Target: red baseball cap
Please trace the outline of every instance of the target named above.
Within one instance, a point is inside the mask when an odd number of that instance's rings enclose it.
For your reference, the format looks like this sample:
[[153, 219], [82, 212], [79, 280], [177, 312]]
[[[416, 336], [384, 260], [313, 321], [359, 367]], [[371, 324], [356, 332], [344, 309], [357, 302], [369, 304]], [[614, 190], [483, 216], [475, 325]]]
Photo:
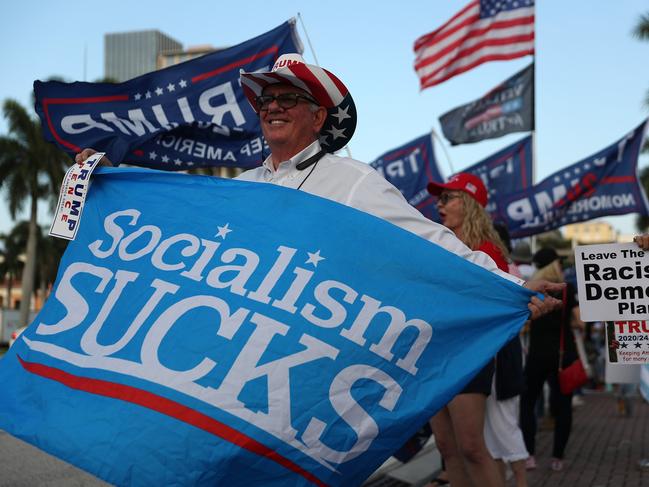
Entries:
[[458, 173], [451, 177], [448, 182], [444, 184], [433, 182], [429, 183], [427, 188], [429, 193], [436, 196], [440, 195], [445, 190], [456, 190], [465, 192], [475, 199], [482, 207], [485, 207], [487, 203], [488, 197], [487, 189], [482, 181], [479, 177], [469, 173]]

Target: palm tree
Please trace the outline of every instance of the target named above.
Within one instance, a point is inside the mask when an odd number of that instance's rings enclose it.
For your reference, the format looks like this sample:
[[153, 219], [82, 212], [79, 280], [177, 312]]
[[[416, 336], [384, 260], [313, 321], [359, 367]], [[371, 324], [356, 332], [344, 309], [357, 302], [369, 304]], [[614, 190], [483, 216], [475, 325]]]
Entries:
[[68, 156], [54, 146], [46, 143], [41, 134], [41, 123], [15, 100], [7, 99], [3, 105], [3, 113], [8, 122], [8, 136], [0, 136], [0, 187], [6, 194], [12, 219], [24, 208], [26, 201], [30, 203], [29, 230], [26, 249], [26, 259], [22, 275], [22, 296], [20, 308], [20, 325], [27, 324], [36, 266], [37, 230], [38, 199], [49, 199], [52, 207], [56, 204], [59, 190], [66, 167], [70, 162]]
[[1, 261], [0, 264], [0, 278], [5, 280], [6, 290], [7, 302], [2, 304], [6, 307], [10, 307], [13, 284], [18, 278], [22, 269], [23, 264], [18, 256], [23, 252], [24, 248], [19, 239], [19, 236], [14, 228], [7, 234], [0, 235], [0, 240], [2, 243], [2, 250], [0, 250]]

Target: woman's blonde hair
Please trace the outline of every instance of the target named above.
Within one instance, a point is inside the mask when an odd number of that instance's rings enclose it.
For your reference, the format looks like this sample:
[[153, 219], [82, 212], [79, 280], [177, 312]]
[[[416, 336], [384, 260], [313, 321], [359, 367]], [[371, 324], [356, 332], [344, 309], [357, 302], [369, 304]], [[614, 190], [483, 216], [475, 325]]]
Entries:
[[465, 192], [458, 192], [463, 202], [463, 221], [461, 227], [461, 239], [471, 250], [476, 250], [484, 241], [489, 241], [495, 245], [500, 251], [506, 260], [509, 260], [508, 252], [506, 248], [494, 227], [491, 218], [484, 208], [474, 199]]

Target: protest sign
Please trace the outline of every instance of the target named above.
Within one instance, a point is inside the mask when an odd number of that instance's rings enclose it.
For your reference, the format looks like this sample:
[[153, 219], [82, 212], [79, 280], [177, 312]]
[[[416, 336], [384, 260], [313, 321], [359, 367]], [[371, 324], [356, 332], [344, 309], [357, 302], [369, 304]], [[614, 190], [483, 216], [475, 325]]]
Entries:
[[92, 173], [105, 153], [95, 153], [84, 161], [73, 165], [67, 170], [62, 183], [58, 201], [54, 214], [53, 220], [50, 228], [49, 235], [70, 240], [74, 240], [78, 229]]
[[461, 389], [518, 332], [528, 316], [531, 292], [396, 226], [362, 212], [316, 196], [274, 185], [138, 169], [100, 167], [95, 172], [79, 232], [62, 259], [56, 284], [42, 311], [0, 362], [0, 428], [117, 485], [313, 485], [352, 486], [359, 485]]
[[579, 246], [575, 247], [575, 261], [581, 318], [585, 321], [618, 320], [629, 320], [645, 318], [649, 311], [649, 256], [634, 243], [623, 243], [621, 244], [610, 244]]
[[607, 355], [609, 363], [628, 364], [632, 364], [649, 363], [649, 326], [645, 320], [640, 321], [610, 321], [606, 322], [606, 332], [608, 351]]

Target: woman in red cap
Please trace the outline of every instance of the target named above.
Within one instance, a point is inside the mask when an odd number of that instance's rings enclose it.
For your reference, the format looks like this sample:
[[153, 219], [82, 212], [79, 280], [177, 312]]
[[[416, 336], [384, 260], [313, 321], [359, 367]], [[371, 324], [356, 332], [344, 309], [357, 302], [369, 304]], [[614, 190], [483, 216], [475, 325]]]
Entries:
[[[476, 486], [501, 486], [505, 483], [498, 467], [487, 448], [484, 438], [484, 430], [486, 399], [491, 392], [494, 372], [494, 360], [491, 360], [460, 393], [432, 418], [431, 422], [437, 445], [444, 459], [450, 482], [453, 487]], [[508, 264], [506, 259], [507, 251], [493, 226], [491, 218], [484, 208], [488, 200], [487, 190], [479, 177], [466, 173], [458, 173], [445, 184], [431, 183], [428, 187], [429, 192], [438, 197], [437, 208], [443, 224], [454, 232], [457, 237], [471, 249], [481, 251], [490, 256], [501, 270], [507, 272]]]

